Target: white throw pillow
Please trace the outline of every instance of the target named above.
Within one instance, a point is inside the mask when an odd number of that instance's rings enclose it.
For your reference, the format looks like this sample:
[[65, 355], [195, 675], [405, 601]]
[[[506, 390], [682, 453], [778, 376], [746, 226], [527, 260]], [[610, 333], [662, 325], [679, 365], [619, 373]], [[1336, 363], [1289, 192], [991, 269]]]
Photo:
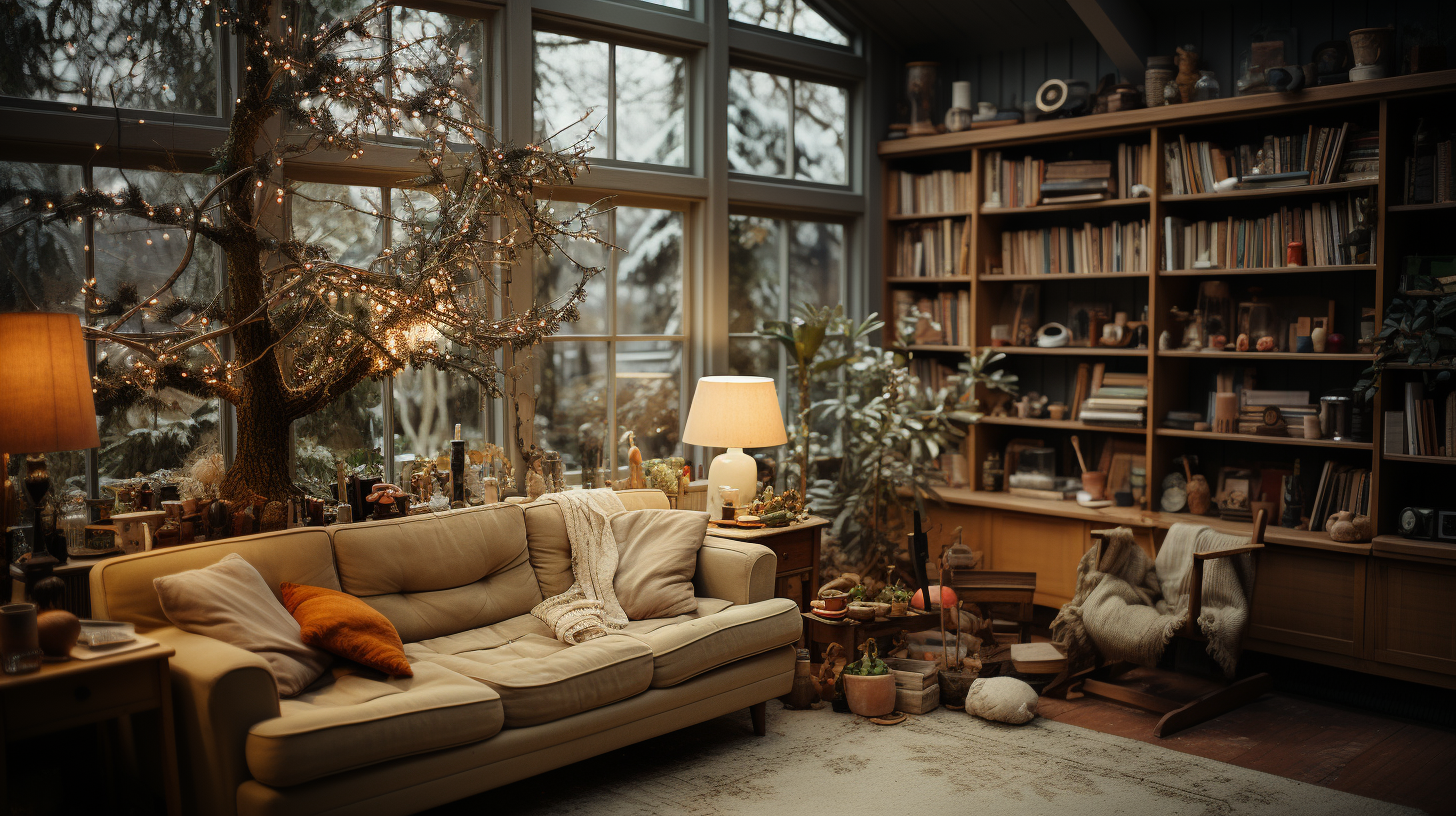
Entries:
[[258, 654], [266, 660], [277, 684], [280, 695], [286, 697], [296, 695], [316, 680], [333, 661], [328, 652], [306, 645], [301, 638], [299, 624], [273, 594], [260, 573], [239, 554], [232, 553], [208, 567], [155, 578], [154, 582], [164, 614], [173, 624], [186, 631], [214, 638]]
[[1035, 718], [1038, 696], [1035, 690], [1022, 680], [1011, 677], [979, 678], [972, 683], [966, 702], [966, 710], [970, 713], [990, 720], [1014, 724], [1023, 724]]
[[709, 515], [705, 512], [653, 509], [619, 512], [609, 519], [619, 552], [619, 561], [613, 585], [621, 606], [630, 620], [674, 617], [695, 611], [697, 606], [692, 580], [696, 572], [698, 552], [706, 536]]

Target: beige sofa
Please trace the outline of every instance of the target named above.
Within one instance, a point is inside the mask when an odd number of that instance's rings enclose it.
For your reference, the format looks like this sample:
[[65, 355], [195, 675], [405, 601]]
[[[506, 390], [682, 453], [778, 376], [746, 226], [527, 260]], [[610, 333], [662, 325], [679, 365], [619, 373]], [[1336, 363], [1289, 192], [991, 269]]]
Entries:
[[[111, 559], [92, 569], [91, 588], [94, 616], [135, 622], [139, 631], [176, 649], [171, 664], [186, 812], [213, 814], [410, 814], [740, 709], [751, 708], [755, 727], [762, 734], [765, 701], [789, 691], [802, 622], [794, 602], [772, 597], [776, 558], [766, 547], [709, 537], [700, 551], [694, 584], [698, 611], [677, 618], [632, 622], [624, 632], [567, 647], [528, 611], [542, 599], [566, 589], [573, 581], [563, 516], [554, 503], [498, 505], [386, 522], [296, 530], [211, 542]], [[404, 641], [416, 675], [395, 680], [343, 660], [305, 692], [281, 701], [263, 658], [235, 646], [174, 628], [161, 613], [153, 578], [209, 565], [230, 553], [240, 553], [275, 589], [283, 581], [340, 589], [360, 597], [391, 620]], [[619, 493], [629, 509], [668, 506], [656, 490]]]

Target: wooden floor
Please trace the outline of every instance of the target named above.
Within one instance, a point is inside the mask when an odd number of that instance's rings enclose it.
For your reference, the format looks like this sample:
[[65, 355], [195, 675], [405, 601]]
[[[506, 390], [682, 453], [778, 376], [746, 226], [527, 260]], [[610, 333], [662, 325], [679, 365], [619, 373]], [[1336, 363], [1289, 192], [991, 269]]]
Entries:
[[[1092, 698], [1069, 701], [1047, 697], [1041, 699], [1038, 712], [1047, 718], [1321, 786], [1421, 809], [1434, 816], [1456, 816], [1456, 798], [1452, 795], [1456, 772], [1456, 731], [1274, 692], [1247, 706], [1162, 740], [1151, 735], [1158, 715]], [[1141, 670], [1129, 675], [1145, 683], [1149, 690], [1195, 696], [1207, 682], [1168, 672]]]

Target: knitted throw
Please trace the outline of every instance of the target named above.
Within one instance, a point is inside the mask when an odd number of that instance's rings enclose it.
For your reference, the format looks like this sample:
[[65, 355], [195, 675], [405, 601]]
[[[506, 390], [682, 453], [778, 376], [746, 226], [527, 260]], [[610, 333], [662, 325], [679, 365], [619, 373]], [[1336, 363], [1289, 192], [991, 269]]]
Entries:
[[551, 628], [558, 640], [575, 645], [625, 627], [627, 618], [615, 594], [613, 584], [619, 556], [617, 545], [608, 520], [611, 515], [625, 511], [625, 506], [610, 488], [546, 494], [541, 498], [558, 504], [565, 520], [575, 582], [564, 592], [544, 600], [532, 609], [531, 613]]
[[[1076, 596], [1062, 609], [1052, 625], [1053, 639], [1065, 645], [1073, 666], [1099, 653], [1106, 660], [1151, 665], [1157, 662], [1170, 639], [1187, 621], [1193, 553], [1228, 549], [1248, 544], [1249, 538], [1220, 532], [1203, 525], [1177, 524], [1170, 529], [1154, 562], [1137, 545], [1130, 530], [1123, 528], [1107, 531], [1100, 564], [1093, 562], [1096, 549], [1088, 550], [1079, 563]], [[1252, 555], [1246, 554], [1205, 561], [1200, 613], [1197, 623], [1208, 641], [1207, 650], [1228, 677], [1234, 673], [1247, 620], [1254, 575]]]

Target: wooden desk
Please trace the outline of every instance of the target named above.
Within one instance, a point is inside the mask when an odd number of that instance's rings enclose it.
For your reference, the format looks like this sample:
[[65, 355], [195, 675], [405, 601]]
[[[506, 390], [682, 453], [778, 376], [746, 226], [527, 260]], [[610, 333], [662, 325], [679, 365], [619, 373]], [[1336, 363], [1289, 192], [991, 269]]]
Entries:
[[[785, 527], [744, 529], [710, 526], [708, 535], [740, 541], [748, 541], [768, 547], [774, 551], [777, 557], [775, 596], [797, 600], [802, 611], [808, 611], [810, 601], [816, 597], [820, 586], [820, 573], [821, 541], [823, 529], [829, 524], [828, 519], [811, 517], [806, 521]], [[802, 577], [799, 597], [793, 597], [789, 592], [785, 578]]]
[[18, 675], [0, 674], [0, 790], [7, 790], [5, 754], [7, 743], [74, 727], [154, 710], [159, 721], [161, 781], [168, 814], [177, 816], [181, 814], [168, 659], [175, 653], [172, 648], [156, 644], [111, 657], [44, 664], [39, 671]]
[[938, 613], [916, 613], [904, 616], [880, 618], [866, 622], [853, 621], [847, 618], [836, 621], [826, 620], [808, 612], [803, 613], [805, 643], [810, 648], [811, 662], [822, 662], [822, 650], [816, 648], [816, 644], [838, 643], [844, 648], [847, 661], [858, 660], [858, 647], [872, 638], [876, 639], [882, 658], [889, 654], [894, 634], [920, 632], [939, 628], [940, 617]]

